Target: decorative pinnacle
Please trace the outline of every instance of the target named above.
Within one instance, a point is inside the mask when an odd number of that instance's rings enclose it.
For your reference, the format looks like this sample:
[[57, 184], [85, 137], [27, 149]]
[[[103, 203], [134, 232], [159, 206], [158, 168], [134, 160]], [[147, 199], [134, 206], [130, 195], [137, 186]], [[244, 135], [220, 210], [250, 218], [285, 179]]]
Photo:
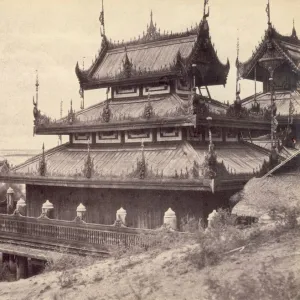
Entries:
[[36, 91], [38, 91], [39, 84], [38, 71], [37, 69], [36, 72], [36, 82], [35, 87], [36, 85]]
[[36, 85], [35, 83], [36, 89], [36, 105], [38, 105], [38, 97], [39, 87], [39, 83], [38, 70], [36, 70]]
[[293, 26], [292, 33], [292, 37], [297, 38], [297, 35], [295, 27], [295, 21], [293, 18]]
[[268, 25], [271, 26], [271, 22], [270, 9], [270, 1], [268, 0], [267, 7], [266, 6], [266, 11], [268, 18]]
[[204, 0], [204, 6], [203, 15], [203, 19], [207, 19], [205, 18], [209, 17], [209, 8], [208, 6], [208, 11], [206, 14], [206, 8], [208, 4], [209, 0]]
[[44, 157], [45, 148], [44, 144], [43, 142], [42, 149], [42, 153]]

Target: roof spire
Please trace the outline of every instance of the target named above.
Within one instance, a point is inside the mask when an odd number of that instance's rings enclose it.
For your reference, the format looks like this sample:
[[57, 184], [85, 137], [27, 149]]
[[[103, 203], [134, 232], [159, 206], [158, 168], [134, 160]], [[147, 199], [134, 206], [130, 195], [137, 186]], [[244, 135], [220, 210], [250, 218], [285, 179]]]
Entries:
[[239, 54], [240, 48], [239, 39], [239, 35], [238, 33], [237, 42], [237, 53], [236, 66], [237, 70], [236, 81], [236, 99], [237, 101], [240, 100], [240, 86], [239, 82], [240, 78], [239, 67]]
[[268, 22], [269, 28], [271, 26], [271, 22], [270, 9], [270, 0], [268, 0], [267, 7], [266, 6], [266, 11], [268, 18]]
[[292, 37], [298, 39], [297, 33], [295, 27], [295, 21], [293, 18], [293, 26], [292, 33]]
[[[105, 29], [104, 14], [104, 7], [103, 0], [102, 1], [102, 11], [100, 13], [99, 19], [101, 27], [100, 28], [101, 37], [105, 36]], [[103, 32], [102, 30], [103, 27]]]
[[204, 0], [204, 6], [203, 15], [203, 19], [207, 19], [205, 18], [209, 17], [209, 8], [208, 6], [208, 10], [206, 13], [206, 8], [208, 4], [209, 0]]
[[38, 99], [39, 85], [38, 70], [36, 70], [36, 85], [35, 83], [36, 89], [36, 104], [38, 107]]

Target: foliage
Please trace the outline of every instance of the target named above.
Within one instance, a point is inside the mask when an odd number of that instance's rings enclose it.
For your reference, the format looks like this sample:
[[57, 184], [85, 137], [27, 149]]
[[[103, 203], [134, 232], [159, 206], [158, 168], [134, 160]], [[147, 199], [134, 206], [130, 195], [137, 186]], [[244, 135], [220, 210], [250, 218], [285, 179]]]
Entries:
[[67, 271], [63, 271], [58, 277], [58, 283], [61, 288], [69, 288], [73, 286], [77, 281], [76, 274], [73, 272], [69, 270], [65, 270]]
[[69, 254], [67, 249], [63, 249], [65, 250], [60, 250], [60, 254], [59, 257], [54, 260], [50, 261], [47, 262], [45, 268], [44, 272], [58, 271], [62, 271], [67, 270], [72, 268], [85, 267], [96, 263], [101, 260], [100, 259], [96, 257], [90, 256], [81, 256], [73, 255]]
[[269, 214], [272, 220], [285, 227], [289, 229], [293, 229], [297, 227], [298, 223], [297, 218], [300, 214], [300, 208], [298, 207], [289, 207], [281, 206], [279, 207], [273, 207], [269, 212]]
[[219, 279], [209, 277], [206, 281], [207, 293], [206, 300], [215, 300], [219, 299], [226, 300], [238, 300], [242, 299], [253, 300], [261, 299], [268, 300], [295, 300], [300, 299], [300, 285], [295, 278], [295, 274], [291, 272], [287, 275], [282, 272], [276, 272], [269, 267], [268, 270], [264, 264], [256, 276], [254, 278], [245, 271], [236, 281], [232, 282], [225, 281], [223, 282]]
[[136, 245], [129, 246], [124, 244], [120, 244], [116, 246], [110, 246], [108, 249], [112, 256], [118, 259], [122, 257], [125, 257], [147, 252], [153, 254], [178, 247], [179, 246], [187, 243], [187, 240], [189, 243], [194, 240], [190, 234], [176, 231], [172, 231], [167, 228], [163, 227], [148, 233], [140, 233], [139, 237], [141, 242]]
[[193, 265], [200, 269], [204, 268], [204, 267], [218, 264], [227, 253], [235, 249], [246, 245], [261, 235], [261, 232], [256, 225], [250, 228], [241, 230], [234, 225], [235, 221], [235, 217], [231, 215], [228, 210], [218, 210], [216, 217], [210, 222], [210, 226], [206, 230], [201, 226], [196, 233], [196, 237], [199, 247], [190, 252], [186, 259], [191, 261]]

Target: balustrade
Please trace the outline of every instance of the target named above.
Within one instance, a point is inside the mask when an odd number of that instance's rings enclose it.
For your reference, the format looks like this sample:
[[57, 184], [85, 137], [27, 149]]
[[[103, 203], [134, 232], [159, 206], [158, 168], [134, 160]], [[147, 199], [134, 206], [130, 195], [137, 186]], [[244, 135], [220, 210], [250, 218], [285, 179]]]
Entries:
[[71, 221], [67, 221], [44, 218], [39, 218], [27, 217], [19, 215], [8, 215], [0, 214], [0, 237], [5, 237], [11, 239], [24, 241], [29, 240], [35, 240], [39, 243], [50, 243], [61, 244], [71, 244], [82, 248], [90, 245], [97, 248], [102, 248], [107, 245], [118, 245], [122, 244], [128, 247], [138, 245], [147, 245], [147, 238], [140, 236], [140, 233], [150, 234], [154, 232], [153, 230], [131, 228], [125, 227], [118, 227], [111, 225], [105, 225]]

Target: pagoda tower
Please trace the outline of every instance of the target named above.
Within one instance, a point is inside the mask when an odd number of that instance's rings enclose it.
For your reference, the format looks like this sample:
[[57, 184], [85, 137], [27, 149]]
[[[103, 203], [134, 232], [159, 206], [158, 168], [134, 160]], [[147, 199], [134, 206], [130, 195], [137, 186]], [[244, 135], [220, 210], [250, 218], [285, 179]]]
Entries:
[[[300, 140], [300, 120], [299, 116], [300, 106], [300, 41], [297, 35], [294, 22], [291, 35], [283, 35], [278, 32], [271, 21], [271, 9], [269, 1], [266, 10], [268, 19], [267, 28], [264, 33], [263, 37], [258, 46], [253, 52], [252, 56], [245, 62], [240, 62], [238, 59], [236, 66], [240, 77], [255, 81], [255, 94], [246, 98], [241, 101], [243, 107], [250, 109], [255, 109], [270, 110], [272, 121], [271, 125], [272, 129], [269, 138], [269, 149], [272, 145], [277, 147], [278, 140], [282, 140], [284, 146], [291, 148], [295, 147], [296, 140]], [[256, 82], [261, 82], [263, 85], [263, 90], [260, 94], [256, 92]], [[262, 145], [266, 141], [258, 142], [256, 143]]]
[[[162, 226], [164, 213], [170, 208], [176, 213], [178, 225], [191, 217], [204, 220], [213, 209], [226, 206], [231, 195], [243, 187], [250, 178], [258, 175], [266, 166], [271, 152], [243, 141], [243, 136], [250, 131], [269, 132], [269, 121], [250, 116], [242, 108], [238, 96], [234, 105], [230, 106], [211, 98], [208, 87], [215, 85], [225, 85], [230, 67], [229, 62], [223, 63], [219, 60], [210, 35], [208, 0], [205, 0], [203, 13], [200, 23], [179, 33], [162, 31], [156, 24], [152, 12], [146, 30], [138, 37], [126, 42], [114, 42], [109, 39], [104, 20], [104, 7], [100, 15], [101, 48], [93, 64], [84, 70], [76, 64], [75, 70], [80, 86], [81, 110], [75, 111], [71, 101], [68, 115], [58, 120], [54, 120], [39, 111], [37, 98], [34, 102], [34, 133], [41, 135], [69, 135], [69, 142], [46, 151], [0, 176], [3, 181], [26, 183], [27, 203], [27, 215], [38, 218], [43, 203], [48, 199], [53, 205], [53, 215], [55, 219], [72, 220], [76, 215], [76, 208], [81, 202], [86, 208], [86, 221], [90, 223], [113, 224], [117, 210], [121, 207], [127, 211], [127, 226], [146, 228], [156, 228]], [[85, 91], [106, 88], [106, 99], [99, 99], [99, 103], [84, 109]]]

